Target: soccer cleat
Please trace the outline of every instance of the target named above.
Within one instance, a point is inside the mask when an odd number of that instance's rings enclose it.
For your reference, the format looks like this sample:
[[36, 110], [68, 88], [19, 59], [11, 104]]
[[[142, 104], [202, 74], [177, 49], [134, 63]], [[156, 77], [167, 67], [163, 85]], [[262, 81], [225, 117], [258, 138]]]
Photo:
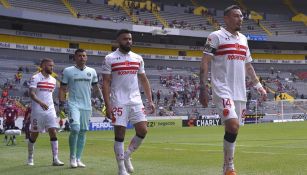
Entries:
[[237, 175], [235, 171], [236, 170], [227, 170], [225, 173], [225, 175]]
[[63, 166], [65, 164], [58, 159], [54, 159], [53, 162], [53, 164], [51, 165], [56, 166]]
[[71, 168], [77, 168], [78, 165], [77, 164], [76, 158], [71, 158], [70, 160], [70, 164]]
[[28, 158], [28, 160], [27, 165], [32, 166], [34, 166], [34, 162], [33, 158]]
[[84, 168], [87, 166], [83, 163], [82, 163], [80, 159], [77, 159], [77, 166], [83, 168]]
[[132, 173], [134, 172], [134, 168], [131, 162], [131, 158], [129, 157], [127, 158], [125, 158], [124, 161], [125, 167], [127, 171], [127, 172]]

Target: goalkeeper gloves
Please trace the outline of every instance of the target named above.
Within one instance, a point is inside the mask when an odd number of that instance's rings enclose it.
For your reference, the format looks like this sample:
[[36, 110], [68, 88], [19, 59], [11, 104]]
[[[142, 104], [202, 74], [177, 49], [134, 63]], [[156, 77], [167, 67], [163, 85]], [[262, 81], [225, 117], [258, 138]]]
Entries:
[[59, 112], [59, 117], [62, 119], [68, 118], [67, 117], [66, 113], [62, 110]]

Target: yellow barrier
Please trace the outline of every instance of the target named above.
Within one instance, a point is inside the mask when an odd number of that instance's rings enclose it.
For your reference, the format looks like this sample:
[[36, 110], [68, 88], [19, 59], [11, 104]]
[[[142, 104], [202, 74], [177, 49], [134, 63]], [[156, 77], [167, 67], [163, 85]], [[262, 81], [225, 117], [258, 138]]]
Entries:
[[[69, 48], [69, 41], [58, 40], [41, 38], [33, 38], [31, 37], [17, 36], [0, 34], [0, 42], [4, 42], [13, 43], [33, 45], [42, 46], [56, 47], [63, 48]], [[186, 51], [186, 56], [193, 57], [202, 57], [203, 54], [201, 50], [195, 50], [173, 49], [159, 48], [139, 47], [136, 46], [131, 49], [137, 53], [143, 54], [164, 55], [179, 56], [179, 51]], [[256, 53], [252, 54], [253, 59], [265, 59], [288, 60], [304, 60], [306, 55], [302, 54], [274, 54]], [[88, 50], [111, 51], [112, 51], [112, 44], [103, 44], [93, 43], [79, 42], [71, 41], [74, 43], [78, 43], [80, 48]]]
[[11, 8], [11, 7], [10, 3], [6, 0], [0, 0], [0, 1], [5, 8]]
[[0, 41], [3, 42], [15, 43], [24, 44], [34, 45], [45, 46], [56, 47], [69, 48], [69, 43], [68, 41], [56, 40], [50, 39], [38, 38], [26, 37], [22, 36], [18, 36], [8, 35], [0, 34]]
[[268, 59], [285, 60], [305, 60], [305, 55], [301, 54], [265, 54], [257, 53], [253, 53], [252, 56], [255, 59]]

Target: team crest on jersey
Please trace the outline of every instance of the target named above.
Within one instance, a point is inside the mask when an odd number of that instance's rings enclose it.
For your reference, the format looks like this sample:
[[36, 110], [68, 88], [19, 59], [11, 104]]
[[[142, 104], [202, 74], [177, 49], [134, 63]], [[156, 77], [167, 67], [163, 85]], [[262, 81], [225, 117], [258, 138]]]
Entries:
[[89, 73], [88, 71], [87, 76], [89, 76], [90, 78], [91, 74], [90, 71]]
[[240, 45], [237, 43], [235, 43], [235, 46], [236, 50], [240, 50]]
[[130, 62], [129, 61], [125, 61], [125, 66], [128, 67], [130, 66]]

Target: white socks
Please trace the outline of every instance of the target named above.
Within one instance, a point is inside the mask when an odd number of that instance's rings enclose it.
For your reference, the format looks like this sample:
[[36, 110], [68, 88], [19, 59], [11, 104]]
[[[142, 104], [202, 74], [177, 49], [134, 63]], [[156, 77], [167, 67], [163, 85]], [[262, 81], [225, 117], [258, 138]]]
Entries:
[[224, 139], [224, 171], [231, 169], [235, 170], [234, 169], [234, 156], [235, 146], [236, 142], [232, 143], [229, 142]]

